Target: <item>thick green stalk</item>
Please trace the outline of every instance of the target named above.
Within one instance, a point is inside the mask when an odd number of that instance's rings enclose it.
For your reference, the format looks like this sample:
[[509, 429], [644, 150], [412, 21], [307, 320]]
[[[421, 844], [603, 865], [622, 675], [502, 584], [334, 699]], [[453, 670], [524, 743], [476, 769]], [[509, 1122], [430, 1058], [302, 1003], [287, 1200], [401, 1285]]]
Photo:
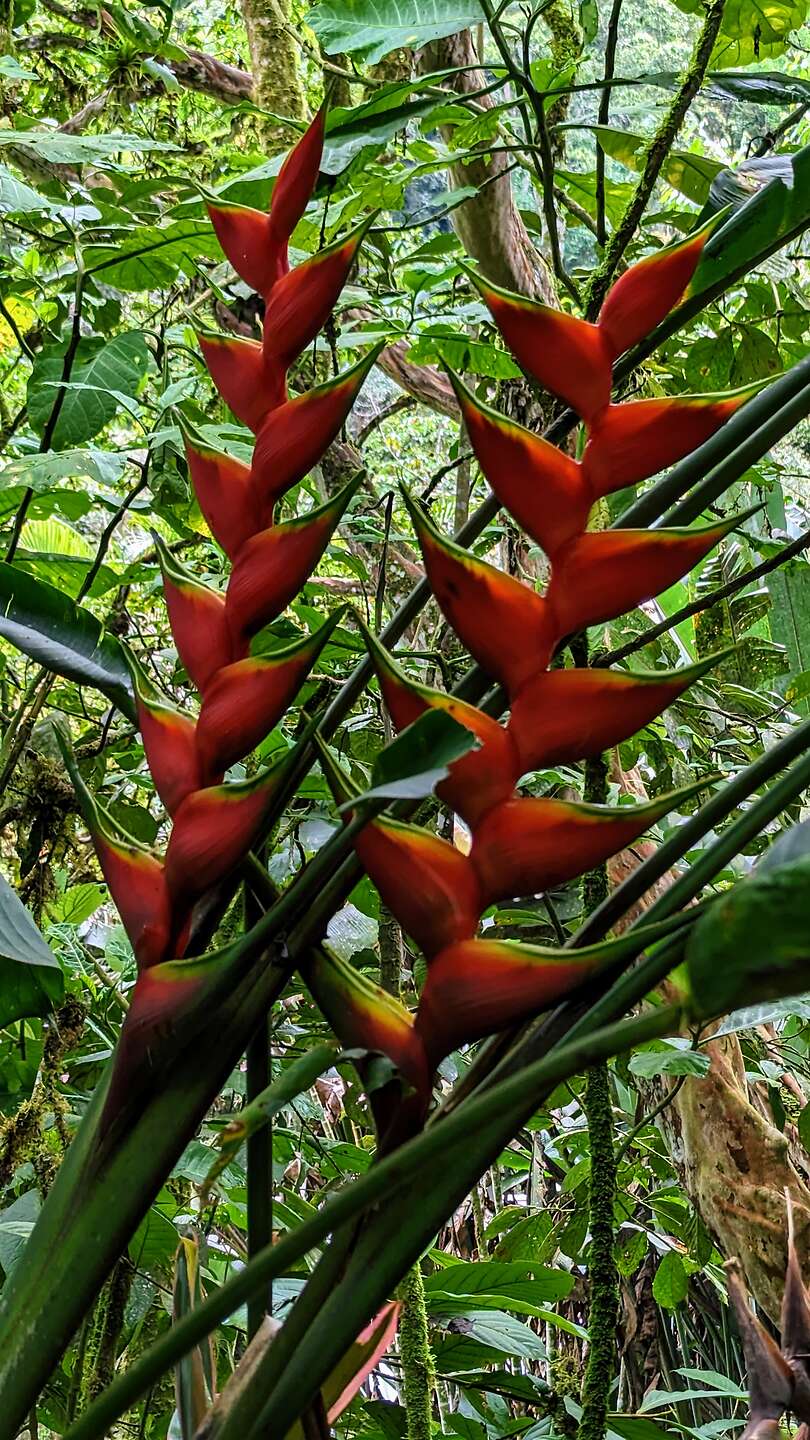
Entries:
[[410, 1270], [398, 1290], [402, 1306], [399, 1319], [398, 1334], [403, 1396], [405, 1404], [407, 1427], [407, 1440], [431, 1440], [432, 1416], [432, 1400], [435, 1383], [435, 1370], [428, 1329], [424, 1285], [421, 1270], [417, 1262]]
[[0, 1440], [12, 1440], [109, 1271], [112, 1259], [121, 1254], [187, 1142], [191, 1139], [255, 1027], [256, 1019], [279, 996], [289, 974], [286, 968], [268, 964], [247, 979], [216, 1010], [214, 1018], [175, 1059], [149, 1097], [138, 1120], [114, 1140], [112, 1131], [99, 1148], [96, 1127], [103, 1108], [109, 1071], [96, 1090], [82, 1124], [59, 1171], [21, 1265], [17, 1266], [0, 1293], [0, 1325], [4, 1337], [0, 1352]]
[[[440, 1124], [431, 1127], [376, 1164], [354, 1182], [328, 1199], [319, 1211], [258, 1256], [180, 1320], [126, 1370], [65, 1435], [64, 1440], [99, 1440], [119, 1417], [150, 1389], [158, 1378], [271, 1280], [289, 1269], [327, 1237], [342, 1230], [368, 1210], [385, 1213], [380, 1201], [395, 1196], [398, 1211], [407, 1187], [417, 1183], [418, 1204], [409, 1199], [410, 1230], [419, 1224], [428, 1243], [445, 1208], [445, 1192], [466, 1194], [472, 1182], [466, 1179], [472, 1169], [478, 1175], [500, 1152], [508, 1137], [528, 1119], [545, 1094], [589, 1063], [676, 1031], [680, 1022], [680, 1006], [674, 1005], [648, 1011], [579, 1039], [573, 1046], [562, 1046], [529, 1069], [476, 1098]], [[376, 1288], [385, 1298], [407, 1268], [393, 1253], [399, 1249], [395, 1239], [388, 1255], [380, 1255], [382, 1283]], [[355, 1322], [355, 1301], [347, 1324], [336, 1320], [339, 1359], [349, 1328], [355, 1335], [366, 1321]], [[318, 1377], [302, 1406], [309, 1401], [333, 1366], [331, 1356], [325, 1369], [317, 1362]], [[409, 1252], [413, 1242], [409, 1232], [407, 1246]], [[431, 1176], [431, 1184], [426, 1190], [425, 1177]], [[369, 1266], [373, 1275], [377, 1268], [376, 1261]], [[406, 1263], [413, 1264], [421, 1249]], [[434, 1201], [434, 1189], [442, 1195]]]
[[616, 1173], [609, 1069], [606, 1062], [589, 1069], [586, 1079], [584, 1106], [590, 1141], [589, 1214], [590, 1244], [588, 1262], [589, 1308], [588, 1317], [588, 1354], [582, 1393], [582, 1414], [578, 1432], [579, 1440], [605, 1440], [609, 1396], [615, 1370], [618, 1299], [617, 1273], [613, 1257], [614, 1237], [614, 1204]]
[[[604, 1440], [610, 1390], [614, 1375], [616, 1351], [615, 1335], [619, 1301], [616, 1270], [613, 1257], [614, 1237], [614, 1205], [616, 1174], [609, 1070], [606, 1062], [588, 1069], [585, 1085], [584, 1109], [589, 1131], [590, 1167], [588, 1194], [590, 1242], [588, 1261], [588, 1353], [582, 1392], [582, 1413], [579, 1429], [579, 1440]], [[585, 768], [584, 801], [603, 805], [608, 797], [608, 768], [603, 755], [588, 761]], [[607, 865], [603, 864], [583, 878], [584, 914], [589, 914], [608, 897]]]

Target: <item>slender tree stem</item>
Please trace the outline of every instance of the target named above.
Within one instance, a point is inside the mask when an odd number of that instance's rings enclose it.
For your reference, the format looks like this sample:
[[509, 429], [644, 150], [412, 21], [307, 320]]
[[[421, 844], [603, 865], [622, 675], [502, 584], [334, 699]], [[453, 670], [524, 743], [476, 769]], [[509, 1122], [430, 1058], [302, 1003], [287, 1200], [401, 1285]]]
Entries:
[[435, 1370], [428, 1331], [424, 1284], [418, 1262], [408, 1273], [399, 1290], [402, 1306], [398, 1330], [403, 1389], [407, 1426], [407, 1440], [431, 1440], [432, 1400], [435, 1383]]
[[595, 319], [626, 249], [635, 234], [662, 168], [688, 111], [702, 84], [721, 25], [726, 0], [708, 0], [703, 27], [694, 50], [691, 62], [683, 82], [658, 131], [648, 148], [644, 167], [639, 182], [607, 247], [600, 265], [594, 274], [587, 294], [586, 319]]
[[[598, 125], [603, 126], [608, 124], [610, 112], [611, 86], [615, 71], [615, 60], [620, 19], [623, 0], [613, 0], [606, 38], [604, 68], [604, 87], [601, 94], [598, 112]], [[607, 239], [605, 205], [605, 152], [597, 137], [596, 152], [596, 234], [599, 245], [604, 246]]]

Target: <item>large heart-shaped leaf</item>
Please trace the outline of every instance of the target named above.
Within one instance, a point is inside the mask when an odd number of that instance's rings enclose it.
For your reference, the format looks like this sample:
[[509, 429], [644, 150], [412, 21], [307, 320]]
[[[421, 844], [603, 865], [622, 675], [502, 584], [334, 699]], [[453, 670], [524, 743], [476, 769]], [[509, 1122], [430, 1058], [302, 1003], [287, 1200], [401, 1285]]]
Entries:
[[4, 877], [0, 876], [0, 1028], [17, 1019], [49, 1013], [64, 995], [63, 976], [56, 960], [29, 913]]
[[375, 63], [394, 50], [401, 48], [420, 48], [432, 40], [467, 29], [484, 19], [478, 0], [323, 0], [307, 14], [307, 19], [327, 54], [356, 53], [369, 63]]
[[130, 677], [123, 650], [117, 639], [105, 632], [97, 619], [61, 591], [6, 563], [0, 563], [0, 635], [46, 668], [80, 684], [88, 684], [100, 690], [132, 720], [136, 717]]

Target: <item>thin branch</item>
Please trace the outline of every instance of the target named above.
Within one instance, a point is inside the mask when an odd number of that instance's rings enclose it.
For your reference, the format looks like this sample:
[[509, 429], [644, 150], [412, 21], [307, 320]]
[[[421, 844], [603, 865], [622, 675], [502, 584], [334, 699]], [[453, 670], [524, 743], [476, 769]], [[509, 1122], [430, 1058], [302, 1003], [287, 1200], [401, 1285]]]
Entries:
[[[614, 77], [616, 52], [620, 19], [623, 0], [613, 0], [606, 38], [604, 69], [604, 86], [600, 99], [597, 120], [600, 127], [608, 124], [610, 114], [611, 82]], [[604, 247], [607, 237], [605, 207], [605, 153], [597, 136], [596, 149], [596, 231], [598, 243]]]
[[705, 21], [684, 80], [657, 133], [648, 148], [643, 173], [618, 226], [611, 237], [600, 265], [593, 276], [587, 297], [586, 318], [592, 320], [596, 317], [622, 257], [635, 233], [666, 159], [688, 111], [703, 82], [720, 28], [726, 0], [709, 0]]

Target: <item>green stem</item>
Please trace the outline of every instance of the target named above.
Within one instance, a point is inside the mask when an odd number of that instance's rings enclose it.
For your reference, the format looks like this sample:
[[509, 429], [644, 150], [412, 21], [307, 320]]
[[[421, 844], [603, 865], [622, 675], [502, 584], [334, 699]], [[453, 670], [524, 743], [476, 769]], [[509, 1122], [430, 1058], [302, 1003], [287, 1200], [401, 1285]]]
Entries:
[[[462, 1186], [462, 1195], [469, 1192], [468, 1173], [472, 1165], [478, 1173], [494, 1160], [511, 1134], [531, 1116], [542, 1095], [593, 1062], [678, 1030], [681, 1016], [680, 1006], [671, 1005], [620, 1021], [555, 1050], [524, 1071], [486, 1092], [380, 1161], [350, 1185], [330, 1198], [316, 1214], [266, 1249], [169, 1330], [125, 1371], [67, 1432], [63, 1440], [97, 1440], [164, 1373], [273, 1278], [287, 1271], [329, 1235], [340, 1230], [422, 1173], [431, 1174], [440, 1159], [443, 1171], [435, 1190]], [[413, 1217], [428, 1240], [435, 1230], [438, 1209], [430, 1190], [423, 1192], [426, 1202]], [[400, 1279], [402, 1270], [390, 1280], [391, 1256], [380, 1255], [380, 1285], [386, 1292]], [[330, 1354], [327, 1368], [319, 1361], [313, 1395], [334, 1365]], [[354, 1323], [355, 1297], [347, 1324], [341, 1323], [339, 1340]], [[356, 1325], [356, 1334], [374, 1309]], [[422, 1246], [407, 1262], [413, 1264]], [[303, 1349], [305, 1334], [297, 1350]], [[440, 1201], [444, 1214], [445, 1196]], [[469, 1143], [475, 1133], [476, 1145]]]
[[424, 1284], [418, 1262], [409, 1272], [399, 1289], [402, 1306], [398, 1325], [399, 1346], [402, 1374], [402, 1388], [405, 1405], [407, 1426], [407, 1440], [431, 1440], [432, 1399], [435, 1382], [435, 1370], [428, 1331]]

